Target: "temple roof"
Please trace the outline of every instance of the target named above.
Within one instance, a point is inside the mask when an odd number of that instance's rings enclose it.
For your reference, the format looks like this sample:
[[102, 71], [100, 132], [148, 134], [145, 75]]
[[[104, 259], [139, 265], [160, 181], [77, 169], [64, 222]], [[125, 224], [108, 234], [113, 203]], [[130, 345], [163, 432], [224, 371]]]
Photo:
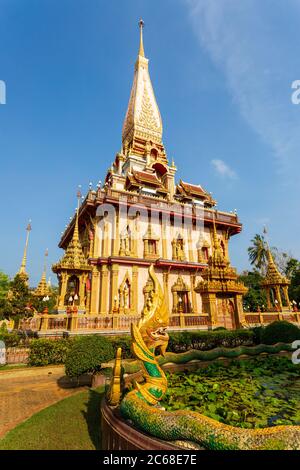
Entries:
[[136, 183], [137, 185], [146, 184], [157, 187], [163, 186], [162, 185], [160, 181], [157, 177], [155, 171], [151, 172], [141, 171], [132, 170], [134, 171], [132, 173], [128, 173], [128, 178], [131, 183]]
[[267, 254], [268, 260], [268, 264], [266, 276], [262, 282], [262, 286], [268, 286], [273, 285], [271, 286], [280, 285], [286, 285], [290, 284], [290, 283], [289, 279], [288, 279], [280, 273], [274, 261], [270, 248], [268, 246]]
[[143, 28], [144, 24], [142, 20], [140, 22], [140, 44], [138, 56], [135, 66], [133, 83], [127, 110], [123, 126], [122, 135], [122, 143], [131, 141], [133, 136], [158, 143], [162, 143], [162, 121], [159, 109], [157, 104], [152, 85], [148, 69], [148, 59], [144, 56], [143, 35]]
[[183, 199], [193, 199], [193, 198], [205, 200], [211, 203], [211, 205], [214, 205], [215, 203], [210, 194], [205, 191], [200, 185], [196, 185], [185, 182], [181, 180], [180, 181], [176, 187], [176, 194], [182, 198]]
[[62, 258], [59, 262], [52, 266], [53, 271], [56, 272], [60, 271], [61, 269], [90, 270], [91, 268], [88, 264], [86, 259], [84, 255], [79, 237], [78, 220], [79, 207], [77, 208], [75, 224], [72, 238], [70, 241]]

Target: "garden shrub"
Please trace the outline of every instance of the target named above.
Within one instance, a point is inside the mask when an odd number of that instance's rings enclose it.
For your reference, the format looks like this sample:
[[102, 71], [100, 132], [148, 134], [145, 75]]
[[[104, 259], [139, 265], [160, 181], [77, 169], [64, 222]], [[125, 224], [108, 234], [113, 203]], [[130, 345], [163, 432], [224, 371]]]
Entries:
[[124, 335], [122, 336], [118, 336], [110, 337], [109, 340], [110, 341], [115, 352], [116, 354], [117, 348], [121, 347], [122, 349], [122, 358], [127, 359], [134, 358], [134, 356], [131, 350], [131, 337], [129, 336]]
[[73, 343], [71, 340], [63, 339], [54, 340], [44, 339], [36, 339], [32, 340], [29, 346], [30, 349], [28, 362], [30, 366], [41, 366], [62, 364], [65, 362], [67, 354], [71, 347]]
[[275, 344], [279, 342], [290, 343], [296, 340], [300, 340], [300, 329], [295, 325], [286, 321], [276, 321], [264, 327], [261, 333], [261, 342], [264, 344]]
[[6, 348], [9, 347], [13, 347], [18, 346], [21, 340], [21, 337], [14, 331], [9, 333], [5, 324], [2, 324], [0, 328], [0, 340], [4, 341]]
[[254, 344], [261, 344], [261, 340], [263, 329], [264, 331], [264, 326], [257, 326], [259, 327], [254, 327], [250, 329], [253, 331], [253, 336]]
[[70, 377], [78, 377], [83, 374], [88, 373], [94, 373], [100, 370], [102, 363], [111, 360], [115, 357], [115, 352], [111, 341], [105, 337], [96, 335], [97, 336], [87, 336], [79, 339], [74, 342], [66, 357], [65, 366], [66, 375]]
[[225, 347], [232, 348], [243, 345], [250, 346], [254, 344], [254, 335], [253, 331], [244, 329], [246, 330], [229, 330], [199, 331], [187, 332], [187, 331], [175, 333], [169, 333], [170, 338], [169, 342], [168, 351], [173, 352], [183, 352], [191, 349], [204, 350], [209, 350], [218, 347]]

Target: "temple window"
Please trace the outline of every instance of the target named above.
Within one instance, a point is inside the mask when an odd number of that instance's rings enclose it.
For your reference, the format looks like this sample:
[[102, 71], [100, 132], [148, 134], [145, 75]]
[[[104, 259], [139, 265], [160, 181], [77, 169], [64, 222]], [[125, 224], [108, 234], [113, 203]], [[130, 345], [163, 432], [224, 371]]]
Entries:
[[157, 236], [153, 233], [151, 225], [149, 223], [147, 231], [143, 238], [144, 246], [144, 257], [147, 258], [154, 259], [158, 258], [159, 254], [158, 251], [158, 247], [159, 237]]
[[209, 245], [207, 241], [202, 237], [204, 236], [200, 234], [200, 236], [196, 246], [197, 246], [198, 262], [201, 263], [207, 263], [209, 258]]
[[202, 250], [201, 248], [202, 252], [203, 259], [206, 263], [207, 262], [209, 258], [209, 254], [208, 247], [202, 247]]
[[190, 301], [190, 289], [184, 282], [181, 276], [179, 276], [176, 282], [172, 287], [173, 301], [173, 310], [172, 308], [173, 313], [192, 313], [192, 309]]

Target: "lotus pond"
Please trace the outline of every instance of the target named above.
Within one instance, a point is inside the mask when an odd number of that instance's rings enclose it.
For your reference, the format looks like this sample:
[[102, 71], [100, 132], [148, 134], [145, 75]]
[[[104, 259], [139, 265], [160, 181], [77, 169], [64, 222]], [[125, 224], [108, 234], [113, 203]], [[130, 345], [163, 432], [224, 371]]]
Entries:
[[229, 365], [214, 362], [206, 368], [191, 373], [187, 372], [168, 374], [168, 390], [161, 404], [166, 410], [172, 411], [181, 409], [195, 411], [224, 423], [245, 428], [260, 428], [277, 425], [300, 425], [300, 366], [292, 364], [291, 360], [286, 357], [270, 356], [253, 359], [232, 361]]

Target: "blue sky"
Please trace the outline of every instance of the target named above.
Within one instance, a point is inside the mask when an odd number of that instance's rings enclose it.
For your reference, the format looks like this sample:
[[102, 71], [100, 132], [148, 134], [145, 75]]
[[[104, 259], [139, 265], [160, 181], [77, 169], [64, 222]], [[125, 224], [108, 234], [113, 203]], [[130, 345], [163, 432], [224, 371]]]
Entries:
[[247, 248], [254, 234], [261, 231], [264, 224], [268, 226], [271, 243], [300, 257], [298, 235], [300, 231], [299, 202], [300, 107], [291, 103], [292, 82], [300, 78], [300, 56], [297, 48], [300, 23], [300, 1], [291, 0], [88, 0], [0, 0], [0, 80], [6, 81], [7, 103], [0, 106], [0, 141], [2, 212], [0, 239], [0, 268], [13, 276], [21, 263], [27, 220], [32, 218], [32, 229], [28, 256], [28, 267], [32, 286], [39, 280], [43, 265], [43, 252], [49, 247], [49, 264], [55, 263], [62, 253], [57, 246], [61, 232], [75, 210], [77, 184], [87, 191], [90, 180], [95, 185], [102, 180], [121, 144], [121, 130], [133, 77], [133, 68], [138, 48], [138, 19], [143, 16], [145, 23], [144, 39], [146, 55], [150, 60], [150, 72], [164, 124], [164, 141], [169, 158], [173, 158], [178, 168], [177, 177], [204, 186], [217, 199], [219, 210], [237, 210], [244, 225], [243, 232], [232, 239], [230, 248], [232, 263], [240, 270], [248, 267]]

